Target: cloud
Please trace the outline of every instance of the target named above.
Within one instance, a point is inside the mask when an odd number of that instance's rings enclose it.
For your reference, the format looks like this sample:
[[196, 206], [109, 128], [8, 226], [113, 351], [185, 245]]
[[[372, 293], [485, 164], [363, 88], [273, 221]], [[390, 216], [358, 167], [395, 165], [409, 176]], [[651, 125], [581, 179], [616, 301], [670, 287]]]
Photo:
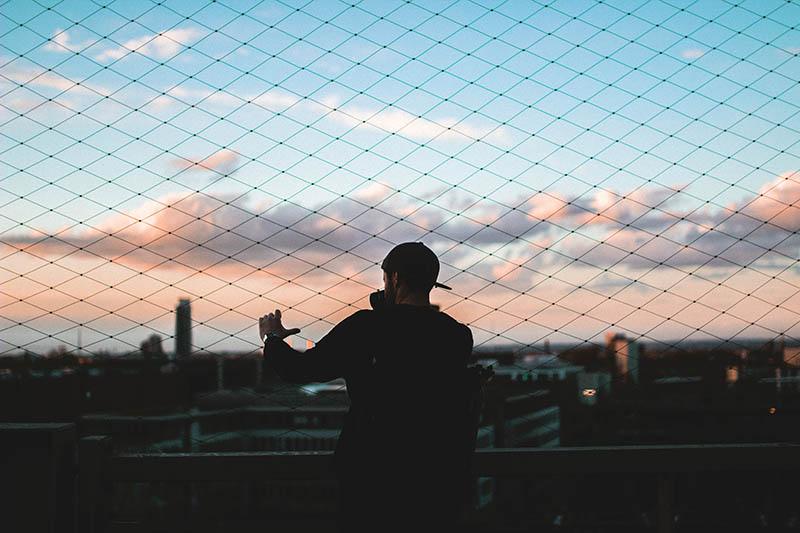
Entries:
[[255, 104], [272, 111], [284, 109], [297, 103], [300, 99], [288, 93], [276, 90], [272, 90], [259, 94], [245, 94], [235, 95], [223, 90], [214, 90], [199, 88], [188, 88], [179, 85], [171, 88], [155, 99], [152, 103], [159, 107], [166, 107], [180, 103], [187, 105], [197, 105], [202, 102], [206, 104], [229, 109]]
[[502, 127], [496, 128], [459, 122], [453, 117], [444, 117], [435, 121], [417, 116], [402, 110], [389, 106], [381, 110], [355, 106], [338, 107], [338, 98], [327, 97], [318, 102], [303, 100], [293, 94], [276, 90], [272, 90], [262, 94], [248, 94], [234, 95], [224, 91], [215, 91], [203, 89], [187, 89], [179, 86], [168, 90], [154, 101], [155, 105], [162, 107], [181, 102], [189, 104], [195, 104], [200, 101], [227, 108], [233, 108], [252, 103], [272, 111], [281, 111], [292, 106], [305, 110], [351, 128], [369, 129], [381, 133], [394, 133], [416, 141], [428, 142], [436, 138], [454, 140], [467, 140], [482, 139], [500, 142], [507, 138], [507, 131]]
[[241, 156], [235, 152], [229, 149], [223, 149], [203, 158], [177, 158], [171, 161], [172, 167], [182, 171], [211, 171], [218, 177], [227, 176], [233, 174], [239, 167]]
[[[345, 250], [358, 246], [369, 237], [368, 232], [336, 223], [354, 218], [369, 209], [351, 201], [343, 200], [325, 209], [325, 216], [286, 202], [273, 206], [248, 203], [246, 199], [227, 195], [211, 196], [182, 194], [161, 197], [125, 214], [119, 213], [109, 216], [93, 229], [71, 230], [52, 236], [34, 232], [3, 239], [4, 244], [27, 248], [29, 252], [39, 256], [58, 257], [67, 254], [97, 255], [138, 269], [154, 267], [204, 269], [213, 264], [241, 268], [245, 262], [256, 266], [266, 263], [269, 258], [280, 258], [301, 248], [305, 264], [323, 265]], [[296, 269], [283, 270], [279, 265], [275, 273], [287, 276], [300, 274]], [[358, 221], [357, 226], [370, 226], [370, 220]]]
[[6, 116], [4, 115], [25, 114], [30, 112], [35, 108], [48, 105], [52, 106], [53, 104], [45, 99], [40, 97], [35, 98], [19, 97], [17, 98], [6, 98], [1, 107], [0, 105], [0, 115]]
[[704, 50], [697, 48], [686, 49], [681, 51], [681, 57], [688, 60], [692, 60], [697, 59], [701, 57], [705, 54]]
[[364, 186], [360, 187], [357, 191], [354, 192], [354, 197], [363, 203], [372, 204], [378, 203], [394, 192], [391, 188], [381, 183], [373, 181]]
[[220, 90], [189, 88], [178, 86], [168, 90], [154, 101], [155, 105], [162, 107], [181, 102], [192, 105], [202, 101], [210, 104], [228, 108], [233, 108], [252, 103], [272, 111], [282, 111], [292, 106], [349, 127], [376, 130], [380, 133], [394, 133], [416, 141], [428, 142], [436, 138], [455, 140], [468, 140], [481, 139], [502, 142], [508, 138], [506, 128], [469, 124], [451, 117], [444, 117], [433, 120], [417, 116], [392, 106], [381, 109], [350, 105], [340, 107], [340, 98], [329, 95], [318, 101], [304, 100], [294, 94], [277, 90], [271, 90], [261, 94], [240, 94], [236, 95]]
[[49, 41], [45, 44], [43, 48], [48, 51], [60, 53], [79, 52], [92, 45], [98, 41], [92, 40], [87, 40], [80, 42], [73, 42], [71, 37], [67, 30], [57, 28], [53, 33]]
[[[674, 198], [676, 191], [655, 188], [624, 194], [601, 192], [584, 198], [535, 196], [513, 210], [484, 201], [458, 217], [398, 193], [381, 203], [380, 210], [368, 207], [384, 199], [381, 186], [371, 185], [351, 197], [305, 207], [283, 202], [264, 201], [255, 196], [172, 194], [146, 201], [130, 212], [110, 214], [93, 228], [71, 229], [53, 236], [31, 231], [4, 234], [0, 247], [24, 249], [29, 255], [75, 268], [81, 258], [100, 265], [91, 269], [90, 280], [116, 279], [122, 265], [202, 299], [201, 304], [221, 312], [230, 307], [254, 317], [265, 303], [261, 298], [240, 307], [239, 303], [261, 293], [270, 306], [292, 307], [294, 315], [322, 328], [310, 333], [316, 340], [333, 323], [353, 311], [346, 304], [366, 305], [366, 295], [381, 284], [378, 263], [397, 241], [421, 240], [436, 251], [442, 262], [441, 279], [456, 290], [435, 292], [433, 300], [459, 320], [472, 321], [477, 333], [489, 339], [499, 332], [524, 342], [553, 332], [587, 338], [611, 323], [658, 338], [680, 337], [694, 323], [715, 335], [734, 335], [748, 319], [778, 331], [795, 313], [787, 307], [779, 315], [758, 318], [763, 299], [782, 302], [795, 275], [789, 271], [762, 290], [764, 276], [747, 269], [729, 282], [730, 263], [766, 265], [757, 246], [738, 240], [737, 235], [776, 246], [794, 258], [800, 251], [800, 236], [791, 234], [791, 228], [800, 229], [800, 213], [786, 202], [800, 202], [800, 190], [795, 173], [786, 173], [732, 206], [734, 213], [712, 208], [696, 223]], [[605, 211], [630, 216], [642, 209], [631, 198], [653, 205], [666, 198], [675, 226], [667, 231], [666, 223], [655, 238], [632, 221], [629, 226], [593, 214]], [[721, 316], [717, 312], [734, 304], [704, 297], [717, 273], [738, 307]], [[113, 287], [91, 299], [113, 309], [122, 296]], [[136, 283], [143, 284], [143, 295], [157, 288], [145, 278], [122, 283], [120, 290], [139, 294]], [[717, 254], [700, 275], [691, 277], [675, 268], [706, 263]], [[162, 299], [169, 308], [177, 294], [164, 286], [149, 299]], [[675, 313], [693, 298], [703, 299], [707, 306]], [[780, 227], [752, 223], [745, 213], [780, 223]], [[62, 290], [79, 297], [90, 290], [66, 283]], [[757, 289], [745, 303], [738, 291], [748, 285]], [[663, 286], [671, 293], [652, 301], [646, 300]], [[716, 315], [720, 318], [706, 328], [706, 321]], [[223, 289], [227, 280], [235, 282], [228, 292]], [[605, 298], [624, 289], [624, 296]], [[683, 242], [693, 242], [692, 249], [684, 249]], [[132, 320], [142, 322], [131, 308]]]
[[278, 108], [286, 108], [296, 104], [301, 99], [294, 95], [280, 91], [272, 90], [255, 96], [248, 96], [247, 99], [257, 104], [271, 109]]
[[[350, 250], [370, 261], [379, 261], [393, 242], [422, 239], [435, 249], [447, 250], [451, 261], [475, 259], [502, 248], [509, 252], [511, 265], [522, 265], [532, 254], [543, 254], [549, 265], [570, 263], [580, 256], [582, 263], [604, 268], [651, 269], [707, 264], [719, 268], [778, 260], [764, 253], [770, 248], [790, 257], [800, 256], [800, 186], [794, 173], [785, 173], [763, 187], [758, 194], [731, 206], [732, 211], [715, 210], [694, 221], [674, 204], [669, 214], [653, 212], [649, 207], [672, 199], [677, 191], [653, 188], [615, 197], [604, 191], [582, 201], [538, 194], [512, 209], [486, 202], [457, 217], [435, 206], [418, 203], [397, 193], [377, 209], [369, 208], [385, 196], [386, 188], [374, 184], [350, 198], [340, 198], [326, 205], [303, 207], [286, 202], [266, 205], [246, 196], [169, 195], [145, 203], [132, 213], [111, 215], [92, 230], [71, 230], [54, 237], [36, 233], [5, 235], [3, 242], [46, 258], [88, 252], [139, 268], [245, 268], [265, 265], [271, 258], [281, 260], [274, 273], [291, 278], [318, 265], [323, 266]], [[196, 162], [181, 161], [182, 168], [198, 167], [220, 173], [235, 166], [240, 159], [232, 151], [223, 150]], [[486, 258], [485, 275], [503, 275], [515, 269], [499, 256]], [[555, 247], [544, 251], [533, 242]], [[597, 217], [597, 212], [615, 216]]]
[[440, 118], [435, 121], [417, 116], [389, 105], [383, 109], [371, 109], [358, 106], [346, 106], [342, 108], [332, 107], [325, 118], [353, 127], [365, 128], [367, 127], [376, 128], [384, 132], [396, 133], [405, 137], [416, 140], [430, 141], [435, 138], [458, 139], [464, 140], [490, 138], [504, 139], [506, 135], [504, 128], [494, 128], [486, 126], [476, 126], [460, 122], [453, 118], [449, 117]]
[[750, 201], [738, 207], [741, 212], [737, 217], [749, 216], [761, 220], [770, 220], [773, 226], [777, 226], [787, 231], [795, 232], [800, 230], [800, 172], [784, 172], [774, 180], [762, 186], [759, 190], [759, 194]]
[[110, 95], [111, 91], [101, 85], [84, 80], [75, 81], [60, 74], [53, 70], [49, 71], [41, 67], [33, 65], [23, 65], [10, 60], [5, 63], [0, 77], [4, 80], [9, 80], [21, 85], [39, 87], [61, 91], [69, 91], [73, 94], [80, 94], [98, 96]]
[[793, 258], [800, 257], [800, 184], [797, 172], [785, 172], [762, 186], [756, 194], [730, 205], [725, 209], [707, 210], [695, 215], [672, 208], [671, 215], [656, 216], [658, 223], [637, 221], [626, 227], [609, 223], [607, 232], [598, 237], [599, 243], [591, 243], [587, 249], [581, 249], [577, 240], [567, 247], [567, 253], [575, 255], [586, 253], [585, 260], [598, 266], [609, 267], [620, 261], [615, 268], [647, 269], [662, 267], [705, 267], [727, 269], [747, 266], [786, 267]]
[[202, 34], [197, 28], [175, 28], [156, 34], [149, 34], [128, 40], [119, 47], [110, 48], [94, 56], [99, 61], [120, 59], [130, 53], [135, 52], [152, 58], [161, 59], [173, 57], [189, 44], [197, 39]]

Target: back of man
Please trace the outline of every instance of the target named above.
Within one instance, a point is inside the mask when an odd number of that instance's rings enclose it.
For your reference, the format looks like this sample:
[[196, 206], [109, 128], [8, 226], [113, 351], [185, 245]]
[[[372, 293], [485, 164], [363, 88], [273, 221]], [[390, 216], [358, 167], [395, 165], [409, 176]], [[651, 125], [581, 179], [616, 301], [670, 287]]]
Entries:
[[469, 441], [470, 423], [467, 410], [467, 392], [464, 382], [466, 367], [472, 348], [472, 337], [469, 329], [445, 314], [428, 307], [400, 304], [377, 311], [359, 313], [363, 331], [371, 333], [354, 350], [353, 355], [365, 364], [353, 366], [345, 376], [351, 400], [351, 408], [337, 448], [337, 470], [341, 484], [343, 518], [353, 530], [372, 528], [383, 530], [455, 520], [464, 497], [470, 456]]

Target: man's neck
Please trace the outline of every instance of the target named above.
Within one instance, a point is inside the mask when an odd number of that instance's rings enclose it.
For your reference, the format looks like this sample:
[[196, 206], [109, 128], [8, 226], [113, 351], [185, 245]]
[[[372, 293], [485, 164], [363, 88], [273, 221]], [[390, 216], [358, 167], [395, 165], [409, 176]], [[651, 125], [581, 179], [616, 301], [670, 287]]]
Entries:
[[397, 304], [403, 304], [430, 307], [431, 303], [430, 302], [429, 294], [412, 293], [403, 296], [398, 300]]

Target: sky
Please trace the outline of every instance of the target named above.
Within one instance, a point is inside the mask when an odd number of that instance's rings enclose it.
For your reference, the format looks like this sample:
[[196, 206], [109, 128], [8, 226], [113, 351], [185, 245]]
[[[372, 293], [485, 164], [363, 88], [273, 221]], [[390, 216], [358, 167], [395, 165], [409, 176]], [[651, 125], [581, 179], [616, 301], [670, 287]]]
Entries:
[[256, 317], [280, 307], [288, 326], [303, 328], [297, 345], [319, 340], [338, 321], [368, 304], [368, 293], [382, 286], [379, 262], [395, 243], [422, 240], [441, 257], [440, 280], [454, 289], [431, 294], [442, 309], [472, 327], [476, 343], [601, 342], [608, 330], [647, 342], [758, 337], [800, 340], [800, 85], [799, 1], [604, 1], [506, 2], [70, 1], [9, 1], [0, 7], [0, 354], [27, 348], [44, 352], [59, 343], [74, 351], [80, 328], [85, 351], [135, 349], [150, 333], [159, 333], [170, 351], [178, 298], [191, 298], [196, 351], [249, 350], [257, 348]]

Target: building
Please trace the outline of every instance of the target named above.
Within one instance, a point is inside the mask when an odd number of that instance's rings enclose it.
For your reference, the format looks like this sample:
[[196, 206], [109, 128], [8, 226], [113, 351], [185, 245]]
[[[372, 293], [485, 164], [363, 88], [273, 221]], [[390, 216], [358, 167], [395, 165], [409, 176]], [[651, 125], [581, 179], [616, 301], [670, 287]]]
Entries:
[[184, 358], [191, 354], [192, 343], [191, 308], [189, 299], [180, 299], [175, 311], [176, 316], [175, 329], [175, 345], [174, 358]]
[[621, 333], [614, 334], [609, 332], [607, 335], [607, 349], [611, 359], [614, 361], [614, 380], [617, 382], [639, 384], [640, 347], [639, 343], [626, 338], [625, 334]]
[[800, 346], [784, 346], [783, 349], [782, 360], [785, 365], [791, 367], [800, 368]]
[[557, 355], [544, 353], [529, 353], [521, 356], [512, 364], [501, 364], [495, 359], [478, 359], [478, 364], [487, 367], [492, 366], [496, 380], [512, 382], [549, 383], [561, 382], [573, 375], [583, 371], [583, 366], [572, 364], [562, 359]]

